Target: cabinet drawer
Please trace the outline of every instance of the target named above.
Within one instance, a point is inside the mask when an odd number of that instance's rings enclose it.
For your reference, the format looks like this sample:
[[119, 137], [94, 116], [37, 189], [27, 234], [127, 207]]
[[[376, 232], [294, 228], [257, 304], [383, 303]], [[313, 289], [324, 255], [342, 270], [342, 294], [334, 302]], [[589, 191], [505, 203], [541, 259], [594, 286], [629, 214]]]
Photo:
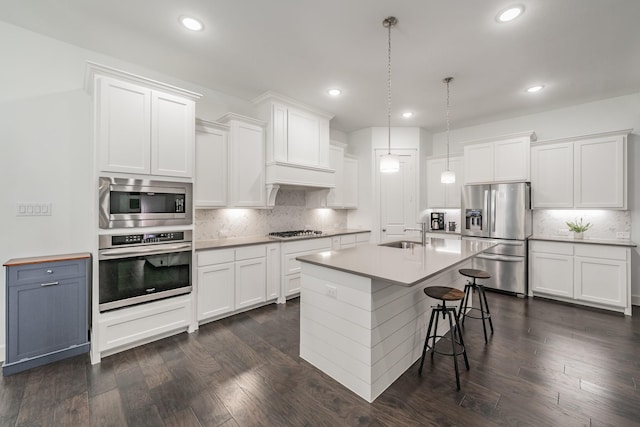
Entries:
[[341, 245], [355, 245], [356, 241], [356, 235], [354, 234], [350, 234], [352, 235], [345, 235], [340, 237], [340, 241]]
[[575, 247], [575, 255], [577, 256], [597, 258], [611, 259], [625, 261], [627, 260], [627, 250], [624, 248], [619, 248], [610, 246], [606, 246], [585, 244], [577, 244]]
[[570, 243], [544, 242], [546, 241], [530, 241], [530, 249], [532, 252], [547, 253], [573, 256], [574, 250], [574, 245]]
[[211, 250], [199, 252], [197, 254], [197, 266], [200, 267], [208, 265], [224, 263], [233, 262], [235, 257], [235, 253], [234, 249], [219, 249], [215, 250]]
[[366, 233], [362, 233], [356, 234], [356, 239], [357, 243], [368, 243], [370, 240], [370, 234], [372, 234], [368, 232]]
[[263, 245], [255, 245], [253, 246], [249, 246], [243, 247], [236, 249], [235, 255], [235, 259], [239, 261], [239, 260], [243, 260], [255, 258], [266, 257], [266, 247]]
[[316, 238], [283, 243], [282, 251], [289, 254], [310, 251], [316, 251], [331, 250], [332, 241], [330, 237], [323, 238]]
[[53, 262], [34, 264], [27, 264], [9, 269], [9, 280], [10, 286], [27, 282], [50, 282], [64, 278], [77, 277], [81, 277], [86, 275], [86, 260], [71, 261]]

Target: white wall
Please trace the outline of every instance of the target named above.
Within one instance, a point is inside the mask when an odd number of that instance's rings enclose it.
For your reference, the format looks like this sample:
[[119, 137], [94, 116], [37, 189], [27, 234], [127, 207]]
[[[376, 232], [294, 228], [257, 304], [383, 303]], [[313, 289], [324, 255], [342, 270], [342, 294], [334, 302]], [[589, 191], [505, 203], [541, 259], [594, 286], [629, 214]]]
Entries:
[[[0, 74], [0, 177], [2, 184], [0, 218], [2, 241], [0, 248], [0, 261], [5, 262], [11, 258], [92, 251], [96, 240], [94, 194], [93, 155], [91, 121], [91, 99], [84, 89], [85, 61], [90, 60], [200, 93], [205, 96], [196, 104], [197, 116], [208, 119], [216, 119], [229, 111], [251, 116], [255, 110], [249, 102], [167, 76], [93, 52], [64, 43], [0, 22], [0, 51], [2, 55]], [[51, 217], [16, 217], [18, 202], [49, 202], [53, 204]], [[0, 278], [0, 345], [4, 348], [5, 322], [5, 274]], [[4, 349], [0, 347], [0, 359], [4, 359]]]
[[[453, 130], [451, 137], [453, 151], [462, 151], [462, 147], [456, 143], [532, 130], [536, 132], [539, 141], [633, 128], [634, 129], [628, 140], [628, 204], [631, 220], [631, 238], [635, 242], [640, 244], [640, 93], [597, 101], [530, 115]], [[640, 306], [640, 251], [635, 247], [632, 251], [632, 287], [633, 303]], [[434, 134], [434, 154], [445, 153], [446, 133]], [[615, 234], [609, 237], [615, 238]]]

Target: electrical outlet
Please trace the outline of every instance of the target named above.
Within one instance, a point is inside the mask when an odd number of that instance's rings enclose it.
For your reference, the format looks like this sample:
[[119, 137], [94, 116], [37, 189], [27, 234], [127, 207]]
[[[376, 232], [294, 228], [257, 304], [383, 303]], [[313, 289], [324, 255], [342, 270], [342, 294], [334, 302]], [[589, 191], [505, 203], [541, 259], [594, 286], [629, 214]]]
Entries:
[[334, 286], [329, 285], [325, 285], [326, 287], [326, 293], [329, 297], [336, 298], [337, 298], [337, 288]]
[[619, 239], [629, 239], [630, 237], [630, 233], [628, 232], [616, 232], [616, 238]]
[[17, 216], [52, 216], [52, 203], [17, 203]]

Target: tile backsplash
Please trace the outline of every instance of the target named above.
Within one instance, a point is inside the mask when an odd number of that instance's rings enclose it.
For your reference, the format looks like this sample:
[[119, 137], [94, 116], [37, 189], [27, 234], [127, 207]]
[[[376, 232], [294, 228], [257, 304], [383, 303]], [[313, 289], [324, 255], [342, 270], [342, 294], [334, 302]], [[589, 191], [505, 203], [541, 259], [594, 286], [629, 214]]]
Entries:
[[631, 211], [600, 210], [544, 210], [538, 209], [533, 211], [533, 234], [551, 236], [570, 235], [566, 222], [578, 220], [582, 218], [584, 223], [591, 223], [593, 227], [584, 233], [585, 237], [589, 238], [616, 239], [616, 232], [631, 232]]
[[271, 209], [195, 209], [195, 240], [208, 240], [232, 237], [239, 237], [257, 235], [265, 235], [269, 232], [302, 229], [327, 230], [347, 227], [347, 211], [322, 208], [318, 209], [311, 209], [306, 207], [305, 191], [280, 189], [276, 197], [275, 206]]

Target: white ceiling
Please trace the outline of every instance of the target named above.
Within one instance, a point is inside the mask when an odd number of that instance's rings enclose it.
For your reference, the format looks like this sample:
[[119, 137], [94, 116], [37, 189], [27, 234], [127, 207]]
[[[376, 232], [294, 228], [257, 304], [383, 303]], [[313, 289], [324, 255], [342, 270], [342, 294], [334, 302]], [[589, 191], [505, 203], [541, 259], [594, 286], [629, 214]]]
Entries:
[[[398, 25], [392, 31], [392, 126], [420, 126], [435, 132], [444, 129], [445, 87], [441, 79], [451, 75], [451, 115], [453, 128], [640, 91], [640, 0], [514, 0], [527, 8], [524, 15], [509, 24], [497, 24], [494, 15], [514, 2], [499, 0], [212, 0], [206, 1], [146, 0], [0, 0], [0, 20], [204, 86], [249, 100], [269, 89], [335, 114], [331, 127], [347, 132], [370, 126], [387, 126], [387, 31], [381, 23], [390, 14], [398, 18]], [[179, 15], [190, 14], [204, 21], [205, 32], [190, 33], [178, 25]], [[533, 96], [524, 92], [532, 84], [545, 84], [545, 90]], [[330, 98], [325, 91], [333, 86], [344, 90], [340, 98]], [[414, 119], [401, 119], [400, 112], [407, 110], [415, 111]]]

